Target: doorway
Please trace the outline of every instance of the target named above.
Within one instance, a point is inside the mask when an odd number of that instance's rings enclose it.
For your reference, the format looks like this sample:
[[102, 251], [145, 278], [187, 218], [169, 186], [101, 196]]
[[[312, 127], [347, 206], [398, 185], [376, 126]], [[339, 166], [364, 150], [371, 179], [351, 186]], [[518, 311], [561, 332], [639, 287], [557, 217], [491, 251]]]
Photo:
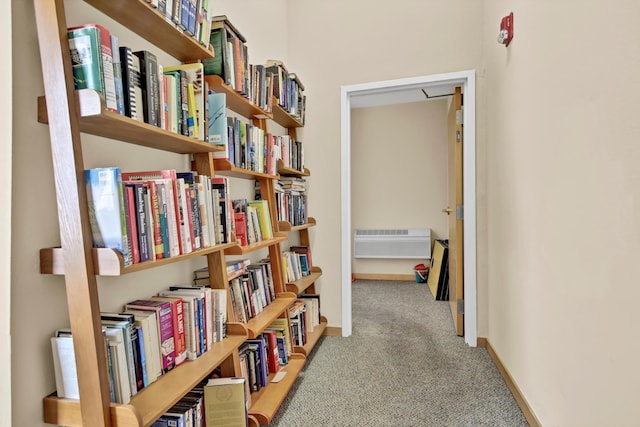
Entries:
[[399, 103], [398, 96], [418, 91], [434, 92], [457, 85], [462, 86], [465, 99], [465, 106], [463, 113], [465, 146], [463, 155], [464, 217], [464, 269], [465, 273], [464, 292], [464, 319], [465, 341], [469, 346], [476, 347], [477, 341], [476, 225], [475, 130], [475, 70], [458, 72], [345, 86], [341, 87], [341, 255], [342, 317], [342, 336], [351, 336], [352, 330], [351, 258], [351, 107], [369, 97], [385, 104]]

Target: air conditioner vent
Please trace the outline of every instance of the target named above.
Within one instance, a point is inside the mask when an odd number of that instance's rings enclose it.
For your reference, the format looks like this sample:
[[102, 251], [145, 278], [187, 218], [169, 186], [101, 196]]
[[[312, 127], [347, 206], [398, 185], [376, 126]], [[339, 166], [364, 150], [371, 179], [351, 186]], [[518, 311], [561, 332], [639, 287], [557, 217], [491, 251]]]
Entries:
[[354, 258], [380, 258], [385, 259], [389, 258], [406, 259], [430, 259], [431, 255], [431, 234], [429, 228], [412, 228], [408, 229], [357, 229], [354, 233]]

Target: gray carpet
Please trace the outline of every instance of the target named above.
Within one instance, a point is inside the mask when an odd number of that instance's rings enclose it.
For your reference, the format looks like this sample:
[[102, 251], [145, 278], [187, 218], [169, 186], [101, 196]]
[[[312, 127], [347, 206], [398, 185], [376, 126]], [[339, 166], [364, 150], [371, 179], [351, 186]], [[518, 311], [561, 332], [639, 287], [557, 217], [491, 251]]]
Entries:
[[382, 426], [386, 427], [413, 426], [493, 426], [513, 427], [529, 426], [485, 349], [468, 347], [462, 338], [455, 336], [448, 303], [434, 300], [426, 285], [412, 282], [400, 282], [357, 280], [353, 285], [353, 335], [349, 338], [323, 337], [311, 354], [303, 371], [270, 425], [274, 427], [329, 426]]

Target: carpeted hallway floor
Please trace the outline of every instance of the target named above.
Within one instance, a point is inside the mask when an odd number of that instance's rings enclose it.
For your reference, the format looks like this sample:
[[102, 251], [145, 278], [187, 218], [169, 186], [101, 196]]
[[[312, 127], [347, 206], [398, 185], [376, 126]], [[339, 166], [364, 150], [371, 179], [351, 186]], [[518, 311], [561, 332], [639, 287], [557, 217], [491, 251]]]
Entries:
[[515, 401], [485, 349], [468, 347], [462, 338], [455, 335], [448, 303], [434, 300], [426, 285], [405, 281], [398, 282], [359, 280], [353, 283], [353, 335], [347, 338], [335, 337], [323, 337], [310, 356], [305, 368], [270, 425], [276, 427], [328, 426], [337, 427], [466, 426], [470, 427], [491, 426], [518, 427], [528, 425]]

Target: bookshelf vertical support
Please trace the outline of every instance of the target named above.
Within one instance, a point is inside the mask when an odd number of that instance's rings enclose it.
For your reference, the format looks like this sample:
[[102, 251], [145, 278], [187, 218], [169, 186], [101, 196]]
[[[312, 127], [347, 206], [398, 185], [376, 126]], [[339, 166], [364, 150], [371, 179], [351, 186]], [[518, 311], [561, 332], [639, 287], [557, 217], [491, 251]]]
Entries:
[[63, 60], [70, 57], [67, 39], [63, 0], [34, 0], [45, 91], [48, 108], [48, 116], [62, 251], [64, 256], [64, 265], [67, 300], [76, 357], [81, 405], [82, 425], [102, 427], [110, 425], [110, 399], [104, 342], [101, 329], [98, 292], [92, 259], [92, 244], [85, 189], [79, 184], [84, 182], [84, 169], [82, 157], [78, 115], [70, 61]]

